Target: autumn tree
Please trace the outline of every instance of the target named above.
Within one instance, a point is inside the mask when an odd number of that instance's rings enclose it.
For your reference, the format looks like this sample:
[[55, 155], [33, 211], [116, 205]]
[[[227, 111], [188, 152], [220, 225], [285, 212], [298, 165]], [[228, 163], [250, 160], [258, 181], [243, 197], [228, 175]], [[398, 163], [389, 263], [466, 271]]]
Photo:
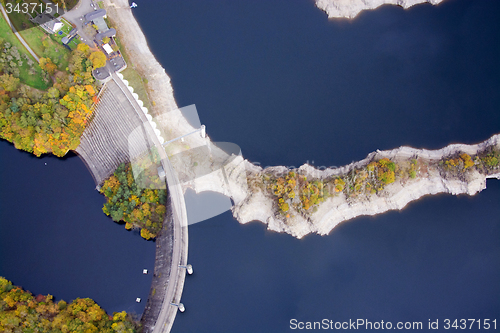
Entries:
[[90, 48], [87, 44], [83, 43], [81, 43], [77, 45], [77, 50], [81, 52], [86, 55], [89, 55], [90, 49]]
[[52, 61], [50, 58], [40, 58], [39, 64], [41, 68], [45, 70], [51, 75], [53, 75], [55, 72], [57, 68], [57, 67]]
[[379, 180], [385, 184], [390, 184], [394, 182], [395, 180], [395, 172], [396, 164], [387, 158], [383, 158], [378, 161], [378, 173], [377, 175]]
[[106, 64], [106, 58], [105, 54], [101, 51], [95, 51], [90, 54], [89, 58], [93, 65], [93, 67], [94, 69], [104, 67]]
[[462, 153], [460, 156], [464, 164], [464, 169], [470, 168], [470, 167], [474, 166], [474, 161], [472, 161], [471, 156], [465, 153]]
[[306, 176], [291, 171], [286, 175], [270, 181], [268, 187], [276, 197], [278, 202], [279, 212], [286, 214], [293, 206], [296, 209], [302, 209], [302, 212], [309, 211], [309, 209], [314, 207], [325, 200], [328, 195], [328, 192], [322, 181], [308, 181]]
[[[135, 228], [141, 229], [141, 236], [146, 239], [155, 238], [161, 229], [166, 212], [165, 201], [166, 203], [166, 190], [158, 189], [142, 188], [137, 185], [134, 178], [130, 164], [121, 164], [115, 171], [102, 185], [100, 191], [107, 198], [107, 202], [103, 205], [103, 212], [117, 222], [122, 221], [126, 222], [125, 227], [128, 230]], [[161, 182], [157, 173], [152, 173], [148, 170], [151, 180]]]
[[[0, 137], [13, 143], [17, 149], [21, 149], [39, 156], [46, 153], [52, 153], [57, 156], [63, 156], [70, 150], [74, 150], [79, 145], [81, 136], [85, 128], [92, 111], [93, 98], [96, 94], [96, 85], [91, 73], [92, 69], [92, 63], [84, 54], [85, 48], [77, 50], [72, 51], [67, 73], [58, 76], [54, 85], [45, 92], [41, 92], [27, 89], [14, 78], [8, 75], [0, 75], [0, 82], [0, 96], [1, 100], [0, 107], [2, 111], [0, 115]], [[51, 72], [55, 71], [55, 66], [49, 58], [43, 58], [40, 62], [43, 68]]]
[[20, 83], [20, 79], [19, 78], [15, 78], [13, 75], [9, 74], [4, 74], [0, 76], [0, 86], [6, 91], [10, 92], [15, 91], [18, 87]]
[[89, 332], [110, 333], [123, 332], [132, 333], [137, 331], [137, 325], [125, 311], [108, 316], [104, 310], [90, 298], [77, 298], [69, 304], [62, 300], [56, 303], [51, 295], [39, 295], [35, 297], [30, 293], [14, 285], [4, 278], [0, 277], [0, 332]]

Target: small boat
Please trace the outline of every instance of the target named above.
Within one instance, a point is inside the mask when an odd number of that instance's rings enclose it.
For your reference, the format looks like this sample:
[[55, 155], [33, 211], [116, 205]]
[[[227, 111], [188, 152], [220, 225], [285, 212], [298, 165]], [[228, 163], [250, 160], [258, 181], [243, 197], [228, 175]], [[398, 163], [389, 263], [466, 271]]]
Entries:
[[133, 1], [130, 7], [131, 8], [136, 8], [137, 6], [138, 5], [134, 2]]

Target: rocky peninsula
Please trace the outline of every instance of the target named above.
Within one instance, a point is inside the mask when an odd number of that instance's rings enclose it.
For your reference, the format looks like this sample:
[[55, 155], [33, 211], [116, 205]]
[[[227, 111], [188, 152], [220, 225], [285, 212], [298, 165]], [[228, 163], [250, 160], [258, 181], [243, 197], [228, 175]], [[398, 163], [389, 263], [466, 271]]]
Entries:
[[[293, 170], [280, 166], [263, 169], [254, 165], [234, 150], [221, 149], [222, 145], [212, 142], [208, 136], [190, 135], [183, 140], [167, 146], [167, 153], [180, 181], [183, 191], [191, 189], [198, 193], [208, 191], [220, 193], [232, 199], [234, 217], [241, 223], [260, 221], [267, 224], [269, 230], [288, 233], [299, 238], [311, 233], [327, 234], [341, 222], [363, 215], [373, 215], [405, 207], [408, 203], [427, 195], [442, 193], [473, 195], [485, 188], [487, 178], [500, 178], [500, 135], [496, 135], [481, 143], [474, 145], [453, 144], [439, 150], [431, 150], [402, 147], [393, 150], [372, 152], [363, 160], [335, 169], [318, 170], [307, 164]], [[115, 26], [126, 52], [132, 60], [132, 65], [145, 80], [147, 92], [152, 105], [152, 113], [164, 138], [168, 140], [196, 130], [177, 108], [169, 78], [148, 48], [146, 39], [128, 7], [128, 0], [105, 0], [106, 7]], [[367, 9], [378, 3], [394, 3], [404, 6], [409, 6], [423, 1], [343, 1], [317, 0], [318, 7], [324, 9], [327, 3], [363, 3]], [[344, 17], [353, 17], [348, 12], [344, 11]]]
[[435, 6], [444, 0], [316, 0], [316, 6], [327, 13], [329, 18], [355, 18], [361, 11], [374, 9], [382, 5], [387, 4], [398, 5], [406, 9], [417, 4], [425, 3], [429, 3]]
[[335, 169], [318, 170], [307, 164], [293, 170], [283, 167], [271, 167], [263, 169], [245, 161], [248, 180], [248, 193], [233, 209], [234, 216], [241, 223], [258, 220], [267, 224], [269, 230], [288, 233], [298, 238], [302, 237], [310, 233], [327, 234], [340, 223], [364, 215], [376, 215], [390, 210], [401, 209], [411, 202], [424, 196], [441, 193], [473, 195], [486, 188], [486, 178], [500, 179], [500, 135], [498, 134], [481, 143], [474, 145], [453, 144], [439, 150], [416, 149], [408, 147], [401, 147], [393, 150], [372, 152], [363, 160]]

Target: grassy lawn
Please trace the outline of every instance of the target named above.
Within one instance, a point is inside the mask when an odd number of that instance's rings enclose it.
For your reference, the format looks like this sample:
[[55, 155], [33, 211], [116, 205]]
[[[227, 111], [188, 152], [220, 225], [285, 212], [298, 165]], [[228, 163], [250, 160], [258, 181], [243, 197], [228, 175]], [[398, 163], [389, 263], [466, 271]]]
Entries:
[[144, 106], [149, 109], [151, 106], [148, 99], [146, 91], [144, 82], [142, 78], [130, 65], [130, 63], [126, 63], [131, 67], [128, 67], [120, 73], [124, 76], [124, 79], [128, 81], [130, 86], [134, 88], [134, 92], [138, 94], [140, 100], [144, 101]]
[[41, 74], [41, 69], [38, 65], [36, 61], [27, 51], [12, 32], [10, 28], [5, 20], [1, 14], [0, 17], [0, 37], [7, 41], [18, 49], [21, 54], [27, 54], [31, 60], [36, 64], [33, 65], [38, 75], [29, 75], [28, 71], [29, 67], [25, 61], [23, 61], [23, 64], [20, 68], [20, 81], [28, 85], [37, 89], [44, 90], [48, 89], [50, 86], [50, 82], [48, 84], [43, 81]]
[[71, 42], [70, 41], [67, 45], [73, 50], [77, 48], [76, 47], [82, 42], [79, 39], [78, 35], [72, 39]]
[[[55, 42], [63, 46], [62, 39], [69, 34], [72, 29], [73, 31], [73, 26], [67, 21], [64, 18], [60, 20], [64, 25], [56, 34], [52, 35], [50, 35], [50, 38]], [[67, 45], [73, 50], [81, 43], [77, 36], [70, 41]]]
[[[57, 65], [59, 70], [65, 71], [67, 66], [68, 66], [69, 60], [70, 51], [61, 44], [53, 40], [39, 27], [35, 27], [27, 30], [22, 31], [21, 34], [26, 41], [37, 55], [40, 57], [47, 57], [51, 59], [53, 63]], [[45, 44], [46, 46], [42, 45]]]
[[[30, 14], [26, 14], [13, 12], [9, 16], [13, 24], [35, 53], [40, 57], [48, 57], [57, 65], [59, 70], [64, 71], [68, 65], [69, 50], [62, 45], [61, 40], [66, 34], [61, 35], [55, 34], [54, 36], [50, 36], [41, 28], [30, 21]], [[62, 28], [68, 32], [73, 28], [63, 19], [64, 27]], [[36, 11], [32, 16], [36, 16]]]
[[145, 83], [143, 79], [137, 72], [133, 67], [128, 56], [124, 51], [124, 49], [119, 39], [115, 37], [115, 40], [118, 46], [123, 57], [127, 64], [127, 68], [121, 72], [124, 77], [129, 83], [130, 86], [134, 88], [134, 92], [138, 94], [139, 98], [144, 102], [144, 106], [149, 109], [152, 108], [146, 92]]
[[[52, 35], [50, 35], [50, 38], [57, 43], [61, 45], [63, 45], [62, 41], [63, 37], [67, 36], [69, 33], [73, 28], [71, 24], [63, 18], [61, 21], [64, 25], [56, 34]], [[80, 42], [79, 37], [74, 37], [71, 42], [67, 44], [72, 50], [74, 50]], [[59, 33], [62, 32], [61, 34]]]
[[[65, 19], [61, 19], [61, 21], [64, 25], [56, 34], [50, 35], [51, 39], [58, 43], [58, 44], [62, 44], [62, 38], [68, 34], [72, 29], [72, 27]], [[61, 35], [60, 33], [61, 31]]]
[[10, 13], [8, 15], [12, 23], [18, 32], [24, 29], [30, 29], [36, 25], [30, 21], [30, 18], [35, 16], [39, 14], [40, 10], [38, 4], [44, 4], [39, 0], [30, 0], [31, 3], [37, 4], [33, 9], [32, 5], [28, 6], [28, 13], [24, 13], [15, 11], [14, 10]]

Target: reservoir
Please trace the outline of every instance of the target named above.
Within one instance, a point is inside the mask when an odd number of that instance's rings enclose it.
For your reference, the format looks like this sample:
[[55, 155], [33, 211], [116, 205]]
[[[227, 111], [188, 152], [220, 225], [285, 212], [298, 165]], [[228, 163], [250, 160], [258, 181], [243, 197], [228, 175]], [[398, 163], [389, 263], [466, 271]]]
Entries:
[[0, 275], [35, 294], [52, 294], [57, 301], [63, 299], [68, 302], [76, 298], [92, 298], [110, 314], [125, 310], [141, 316], [146, 302], [136, 303], [136, 298], [148, 299], [152, 275], [143, 275], [142, 270], [146, 268], [153, 272], [155, 257], [155, 243], [144, 241], [137, 232], [129, 232], [106, 216], [101, 210], [105, 199], [96, 189], [92, 177], [81, 160], [71, 153], [62, 160], [52, 156], [37, 158], [25, 152], [18, 151], [8, 142], [0, 140]]
[[[406, 11], [396, 5], [362, 13], [354, 20], [331, 20], [310, 1], [155, 1], [137, 7], [134, 12], [153, 52], [171, 78], [178, 106], [195, 105], [211, 139], [239, 144], [244, 157], [263, 166], [274, 165], [298, 166], [308, 161], [318, 166], [343, 165], [363, 158], [371, 151], [407, 145], [418, 148], [438, 149], [454, 142], [477, 143], [500, 131], [500, 3], [496, 1], [446, 0], [438, 6], [418, 5]], [[301, 240], [268, 231], [259, 221], [242, 226], [227, 213], [189, 227], [189, 261], [194, 267], [194, 274], [187, 277], [182, 300], [187, 311], [177, 316], [172, 332], [291, 332], [289, 321], [294, 318], [300, 321], [346, 321], [360, 319], [397, 322], [420, 321], [427, 327], [428, 321], [467, 318], [500, 318], [500, 206], [500, 181], [488, 180], [488, 189], [473, 197], [442, 195], [424, 198], [401, 211], [347, 221], [324, 237], [310, 235]]]
[[[195, 104], [212, 140], [238, 143], [245, 158], [262, 165], [298, 166], [308, 161], [318, 166], [340, 166], [362, 158], [375, 149], [390, 149], [403, 145], [433, 149], [455, 142], [476, 143], [500, 132], [500, 5], [499, 1], [445, 0], [440, 6], [420, 5], [406, 11], [392, 5], [363, 13], [355, 20], [331, 20], [310, 1], [151, 1], [139, 3], [134, 12], [153, 52], [171, 77], [178, 106]], [[172, 332], [288, 332], [290, 320], [307, 321], [365, 319], [374, 322], [424, 322], [460, 318], [500, 319], [500, 182], [489, 180], [488, 189], [473, 197], [442, 195], [424, 198], [401, 210], [373, 217], [361, 217], [342, 224], [326, 236], [309, 235], [300, 241], [288, 235], [268, 232], [262, 223], [238, 224], [229, 212], [189, 227], [189, 261], [195, 273], [187, 277], [182, 299], [187, 311], [177, 316]], [[154, 269], [154, 244], [112, 222], [100, 211], [104, 198], [95, 191], [92, 179], [82, 162], [74, 155], [62, 160], [47, 156], [38, 160], [2, 141], [0, 145], [0, 274], [36, 294], [49, 293], [58, 298], [92, 297], [109, 312], [131, 309], [140, 315], [143, 305], [134, 303], [136, 297], [147, 298], [151, 276], [142, 276], [142, 268]]]

